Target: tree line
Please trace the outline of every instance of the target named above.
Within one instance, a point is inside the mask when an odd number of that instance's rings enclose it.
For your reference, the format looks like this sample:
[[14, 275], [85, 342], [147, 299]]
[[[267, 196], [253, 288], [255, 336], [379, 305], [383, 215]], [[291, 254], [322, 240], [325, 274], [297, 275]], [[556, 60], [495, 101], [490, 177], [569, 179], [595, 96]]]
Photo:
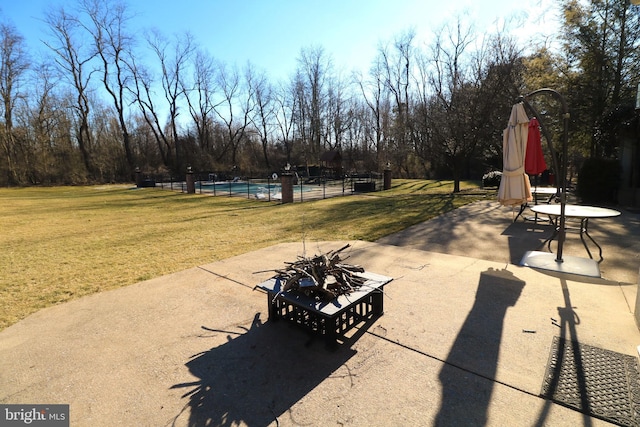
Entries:
[[[333, 66], [331, 55], [321, 46], [310, 46], [300, 50], [296, 68], [288, 79], [275, 81], [251, 63], [239, 68], [219, 61], [188, 33], [168, 36], [156, 30], [137, 32], [129, 26], [132, 12], [127, 3], [116, 0], [78, 0], [73, 8], [52, 8], [42, 19], [48, 31], [43, 58], [30, 57], [22, 33], [7, 18], [0, 22], [0, 185], [75, 184], [132, 181], [135, 172], [183, 174], [187, 168], [238, 176], [268, 176], [288, 163], [302, 169], [317, 165], [322, 154], [333, 149], [340, 152], [347, 172], [379, 171], [390, 166], [397, 177], [454, 178], [458, 191], [460, 179], [479, 178], [487, 171], [502, 169], [502, 132], [517, 96], [549, 86], [566, 95], [571, 111], [571, 158], [565, 160], [575, 165], [587, 157], [617, 157], [620, 140], [634, 119], [635, 92], [639, 77], [640, 10], [626, 1], [564, 0], [557, 5], [563, 21], [560, 33], [535, 46], [522, 46], [506, 28], [492, 33], [477, 34], [468, 18], [458, 17], [436, 29], [428, 45], [420, 44], [411, 28], [379, 45], [367, 73], [341, 73]], [[557, 135], [560, 118], [555, 100], [541, 100], [539, 110]]]

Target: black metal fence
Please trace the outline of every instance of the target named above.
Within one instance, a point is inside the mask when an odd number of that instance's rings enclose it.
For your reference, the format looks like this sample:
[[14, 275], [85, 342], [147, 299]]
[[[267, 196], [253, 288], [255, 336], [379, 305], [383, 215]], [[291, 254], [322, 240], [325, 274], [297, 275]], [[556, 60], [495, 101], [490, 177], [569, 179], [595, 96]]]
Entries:
[[[153, 187], [189, 193], [189, 182], [193, 182], [192, 191], [199, 194], [209, 194], [215, 196], [233, 196], [266, 201], [281, 202], [282, 194], [281, 178], [277, 174], [264, 178], [242, 178], [238, 177], [227, 180], [217, 180], [218, 174], [206, 172], [193, 173], [180, 176], [158, 175], [146, 175], [138, 177], [137, 186], [142, 187]], [[293, 182], [293, 202], [300, 202], [354, 194], [381, 191], [384, 185], [382, 173], [373, 173], [347, 175], [339, 179], [332, 179], [322, 176], [299, 177], [294, 175]]]

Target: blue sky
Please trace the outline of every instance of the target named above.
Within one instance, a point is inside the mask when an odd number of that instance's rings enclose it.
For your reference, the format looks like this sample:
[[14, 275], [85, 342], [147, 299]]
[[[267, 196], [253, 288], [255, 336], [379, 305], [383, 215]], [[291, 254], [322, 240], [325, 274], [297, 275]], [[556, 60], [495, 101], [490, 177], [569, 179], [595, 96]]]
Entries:
[[[302, 48], [321, 46], [331, 57], [337, 69], [347, 71], [358, 69], [366, 71], [375, 55], [378, 45], [409, 29], [414, 29], [419, 42], [426, 43], [435, 29], [466, 11], [474, 22], [479, 34], [496, 29], [496, 22], [511, 18], [518, 20], [513, 32], [526, 43], [529, 38], [547, 35], [555, 30], [553, 0], [461, 0], [457, 1], [435, 0], [298, 0], [182, 0], [169, 2], [160, 0], [128, 0], [129, 9], [137, 15], [130, 28], [138, 33], [147, 28], [155, 27], [168, 36], [187, 31], [191, 32], [200, 46], [207, 49], [214, 57], [230, 65], [244, 66], [249, 61], [275, 78], [285, 78], [296, 69], [296, 61]], [[74, 0], [0, 0], [0, 18], [14, 23], [33, 50], [43, 49], [39, 40], [45, 37], [45, 27], [42, 21], [45, 10], [52, 5], [74, 5]]]

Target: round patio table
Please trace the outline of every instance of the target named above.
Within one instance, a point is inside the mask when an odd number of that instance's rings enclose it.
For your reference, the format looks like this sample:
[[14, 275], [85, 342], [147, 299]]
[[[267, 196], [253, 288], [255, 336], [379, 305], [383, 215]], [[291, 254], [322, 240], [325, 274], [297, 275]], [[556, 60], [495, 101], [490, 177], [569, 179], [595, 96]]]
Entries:
[[[534, 205], [538, 205], [538, 196], [545, 196], [546, 198], [545, 203], [549, 204], [555, 196], [560, 194], [560, 189], [553, 187], [539, 187], [531, 187], [531, 192], [534, 199]], [[521, 205], [519, 212], [514, 219], [513, 222], [516, 222], [518, 218], [522, 215], [526, 208], [530, 208], [530, 207], [527, 201]], [[523, 217], [524, 220], [536, 222], [537, 224], [538, 218], [537, 212], [534, 217]]]
[[[565, 222], [565, 231], [578, 231], [582, 242], [590, 258], [594, 259], [584, 238], [585, 235], [595, 244], [599, 251], [600, 263], [603, 259], [601, 247], [588, 232], [588, 227], [589, 219], [598, 218], [609, 218], [619, 216], [621, 213], [617, 210], [606, 208], [592, 206], [574, 205], [565, 205], [565, 218], [571, 218], [580, 220], [580, 227], [567, 227]], [[551, 250], [551, 243], [557, 236], [559, 232], [559, 220], [561, 213], [561, 204], [546, 204], [544, 205], [535, 205], [530, 209], [537, 214], [548, 215], [554, 226], [554, 233], [542, 244], [547, 243], [550, 252]]]

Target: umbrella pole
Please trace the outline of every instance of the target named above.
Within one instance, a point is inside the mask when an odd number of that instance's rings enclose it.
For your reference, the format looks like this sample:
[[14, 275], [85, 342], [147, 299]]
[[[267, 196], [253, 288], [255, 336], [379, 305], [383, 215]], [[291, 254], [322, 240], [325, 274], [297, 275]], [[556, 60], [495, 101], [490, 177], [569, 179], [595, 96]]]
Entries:
[[[565, 227], [566, 219], [565, 215], [566, 199], [566, 183], [568, 143], [568, 127], [570, 115], [567, 106], [566, 102], [563, 96], [555, 90], [547, 88], [543, 88], [532, 92], [519, 98], [533, 111], [536, 112], [526, 100], [536, 95], [544, 93], [549, 94], [555, 97], [561, 102], [562, 108], [563, 128], [562, 151], [561, 180], [561, 192], [560, 196], [561, 204], [561, 211], [559, 228], [558, 233], [558, 248], [556, 262], [563, 263], [563, 248], [565, 240]], [[542, 118], [536, 114], [551, 150], [555, 169], [558, 170], [558, 162], [552, 145], [545, 128], [542, 124]]]
[[565, 227], [566, 187], [567, 164], [568, 154], [568, 127], [570, 115], [563, 98], [558, 94], [562, 100], [563, 106], [563, 143], [562, 166], [561, 164], [562, 172], [562, 182], [561, 205], [561, 209], [560, 226], [561, 230], [559, 237], [557, 261], [562, 262], [563, 248], [566, 232]]
[[[538, 192], [537, 194], [538, 187], [538, 183], [539, 177], [540, 176], [536, 175], [534, 177], [534, 204], [537, 205], [538, 203]], [[537, 224], [538, 222], [538, 213], [536, 212], [534, 216], [534, 223]]]

